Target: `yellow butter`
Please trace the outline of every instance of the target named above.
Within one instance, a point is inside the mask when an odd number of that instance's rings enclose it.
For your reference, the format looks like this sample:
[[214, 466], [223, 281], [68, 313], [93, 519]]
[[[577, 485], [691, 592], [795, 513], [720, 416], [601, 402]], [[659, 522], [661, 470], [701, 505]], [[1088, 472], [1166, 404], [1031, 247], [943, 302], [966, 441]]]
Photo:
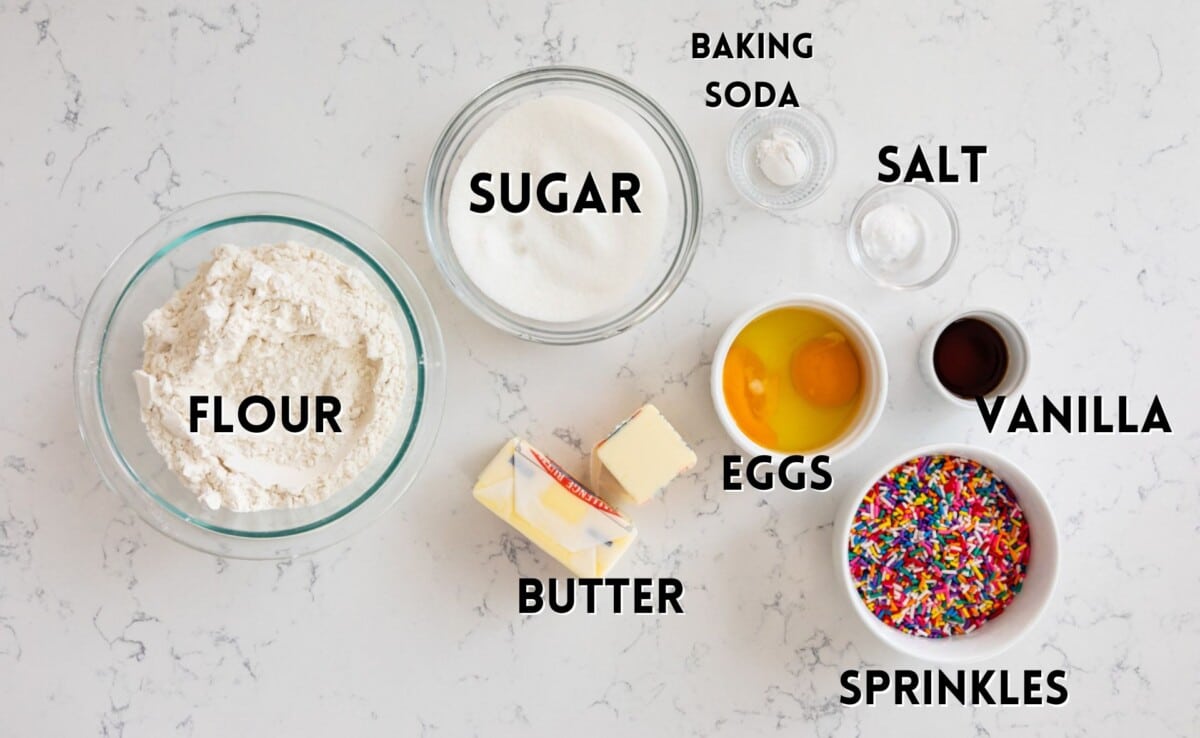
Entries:
[[599, 493], [609, 499], [628, 499], [638, 505], [646, 502], [678, 476], [691, 469], [698, 458], [674, 428], [652, 404], [646, 404], [636, 411], [593, 448], [590, 472], [592, 486]]
[[521, 439], [515, 438], [508, 442], [480, 474], [473, 491], [476, 499], [577, 575], [583, 577], [604, 577], [636, 538], [637, 532], [631, 522], [580, 484], [557, 464]]

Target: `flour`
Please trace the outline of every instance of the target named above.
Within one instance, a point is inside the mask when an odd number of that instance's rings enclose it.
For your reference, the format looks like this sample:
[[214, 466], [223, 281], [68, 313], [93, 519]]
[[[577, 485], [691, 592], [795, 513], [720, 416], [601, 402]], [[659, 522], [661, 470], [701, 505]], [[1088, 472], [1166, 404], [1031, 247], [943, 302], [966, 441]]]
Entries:
[[[659, 251], [665, 235], [668, 195], [662, 166], [642, 136], [620, 116], [597, 104], [560, 93], [525, 102], [501, 115], [475, 140], [456, 172], [449, 191], [447, 225], [455, 253], [466, 274], [479, 289], [502, 306], [525, 317], [554, 322], [569, 322], [588, 318], [619, 308], [644, 278], [654, 254]], [[487, 213], [471, 212], [470, 179], [480, 173], [531, 173], [533, 184], [550, 172], [564, 172], [568, 182], [549, 186], [550, 197], [576, 191], [589, 172], [598, 183], [608, 183], [614, 172], [636, 173], [641, 184], [636, 200], [641, 211], [552, 213], [534, 203], [523, 213], [510, 213], [498, 207]]]
[[[146, 318], [143, 367], [134, 373], [142, 405], [141, 414], [151, 442], [182, 481], [207, 507], [244, 511], [297, 507], [319, 503], [351, 481], [379, 452], [395, 426], [403, 395], [404, 346], [395, 317], [379, 291], [357, 270], [320, 251], [292, 242], [247, 249], [226, 245], [215, 248], [212, 261], [201, 267], [195, 278]], [[333, 395], [342, 403], [337, 420], [342, 432], [316, 432], [313, 424], [294, 434], [277, 424], [257, 435], [236, 427], [233, 433], [215, 433], [211, 419], [201, 420], [197, 433], [188, 433], [189, 399], [193, 395], [221, 395], [226, 422], [235, 416], [238, 403], [249, 395], [263, 395], [279, 406], [282, 395], [294, 398]], [[294, 402], [290, 418], [299, 419], [298, 403]], [[259, 422], [266, 411], [248, 416]]]

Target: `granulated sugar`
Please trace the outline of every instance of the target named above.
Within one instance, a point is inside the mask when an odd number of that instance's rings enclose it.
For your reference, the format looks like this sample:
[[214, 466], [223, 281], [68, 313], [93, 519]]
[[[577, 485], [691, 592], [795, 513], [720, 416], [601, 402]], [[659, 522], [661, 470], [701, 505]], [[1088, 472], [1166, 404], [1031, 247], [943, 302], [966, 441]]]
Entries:
[[[568, 322], [585, 319], [619, 308], [642, 281], [655, 254], [659, 251], [666, 231], [668, 192], [662, 167], [644, 138], [624, 119], [596, 103], [566, 95], [549, 95], [522, 104], [504, 113], [479, 135], [463, 159], [450, 188], [447, 224], [456, 255], [469, 279], [500, 306], [525, 317], [552, 322]], [[542, 192], [550, 199], [575, 198], [588, 175], [606, 192], [613, 173], [630, 173], [638, 176], [637, 209], [609, 207], [606, 212], [553, 212], [539, 206], [535, 197], [523, 212], [509, 212], [498, 206], [487, 212], [474, 212], [470, 206], [479, 200], [470, 181], [481, 172], [491, 176], [493, 191], [501, 191], [500, 177], [528, 175], [530, 187], [512, 195], [514, 200], [529, 195], [541, 178], [552, 173], [565, 174], [565, 181], [554, 183]]]

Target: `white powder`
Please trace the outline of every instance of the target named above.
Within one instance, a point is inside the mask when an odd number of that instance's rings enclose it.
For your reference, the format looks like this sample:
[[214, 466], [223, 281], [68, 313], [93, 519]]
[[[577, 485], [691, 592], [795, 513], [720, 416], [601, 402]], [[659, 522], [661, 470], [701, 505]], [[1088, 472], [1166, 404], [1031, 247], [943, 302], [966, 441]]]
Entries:
[[861, 237], [864, 253], [872, 260], [884, 268], [894, 268], [906, 261], [917, 251], [923, 241], [923, 228], [917, 217], [905, 205], [894, 203], [885, 203], [868, 212], [862, 219], [861, 228]]
[[[355, 477], [379, 451], [394, 428], [403, 395], [403, 343], [394, 314], [375, 287], [359, 271], [318, 250], [291, 242], [248, 249], [220, 245], [194, 279], [146, 318], [143, 368], [134, 374], [142, 404], [141, 415], [151, 441], [173, 471], [209, 507], [245, 511], [304, 506], [322, 501]], [[276, 424], [261, 435], [238, 429], [232, 434], [214, 433], [211, 420], [202, 420], [197, 433], [188, 433], [190, 395], [221, 395], [224, 422], [235, 421], [239, 401], [254, 394], [269, 397], [279, 410], [281, 396], [293, 397], [291, 419], [299, 419], [298, 398], [308, 396], [310, 424], [295, 434]], [[342, 432], [316, 432], [312, 420], [314, 395], [335, 395], [342, 405], [336, 420]], [[251, 421], [261, 421], [264, 412], [248, 414]]]
[[[466, 274], [481, 291], [502, 306], [525, 317], [554, 322], [568, 322], [592, 317], [619, 308], [644, 278], [652, 256], [658, 251], [664, 238], [668, 198], [665, 176], [656, 156], [635, 129], [617, 115], [595, 103], [564, 95], [549, 95], [522, 104], [498, 117], [477, 139], [463, 159], [452, 182], [448, 200], [448, 229], [454, 250]], [[471, 177], [480, 172], [494, 173], [489, 189], [499, 199], [501, 172], [530, 172], [534, 189], [541, 176], [551, 172], [565, 172], [568, 182], [549, 185], [551, 199], [565, 192], [572, 203], [589, 171], [610, 207], [609, 191], [613, 172], [633, 172], [641, 179], [636, 201], [641, 213], [616, 212], [549, 213], [534, 201], [524, 213], [509, 213], [498, 205], [487, 213], [471, 212], [469, 205], [479, 198], [471, 192]]]
[[757, 143], [755, 149], [756, 163], [763, 174], [768, 180], [780, 187], [792, 187], [803, 179], [809, 168], [809, 159], [796, 136], [785, 129], [775, 128]]

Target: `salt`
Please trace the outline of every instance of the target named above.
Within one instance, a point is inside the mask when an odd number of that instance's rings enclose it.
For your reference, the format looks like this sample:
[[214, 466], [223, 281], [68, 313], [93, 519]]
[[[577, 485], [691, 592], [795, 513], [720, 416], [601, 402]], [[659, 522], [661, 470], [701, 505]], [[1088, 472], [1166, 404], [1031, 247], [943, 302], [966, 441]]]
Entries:
[[905, 206], [897, 203], [887, 203], [877, 207], [869, 212], [863, 217], [861, 227], [861, 239], [863, 251], [868, 258], [883, 267], [893, 268], [902, 264], [912, 257], [921, 246], [924, 239], [924, 229], [918, 218]]

